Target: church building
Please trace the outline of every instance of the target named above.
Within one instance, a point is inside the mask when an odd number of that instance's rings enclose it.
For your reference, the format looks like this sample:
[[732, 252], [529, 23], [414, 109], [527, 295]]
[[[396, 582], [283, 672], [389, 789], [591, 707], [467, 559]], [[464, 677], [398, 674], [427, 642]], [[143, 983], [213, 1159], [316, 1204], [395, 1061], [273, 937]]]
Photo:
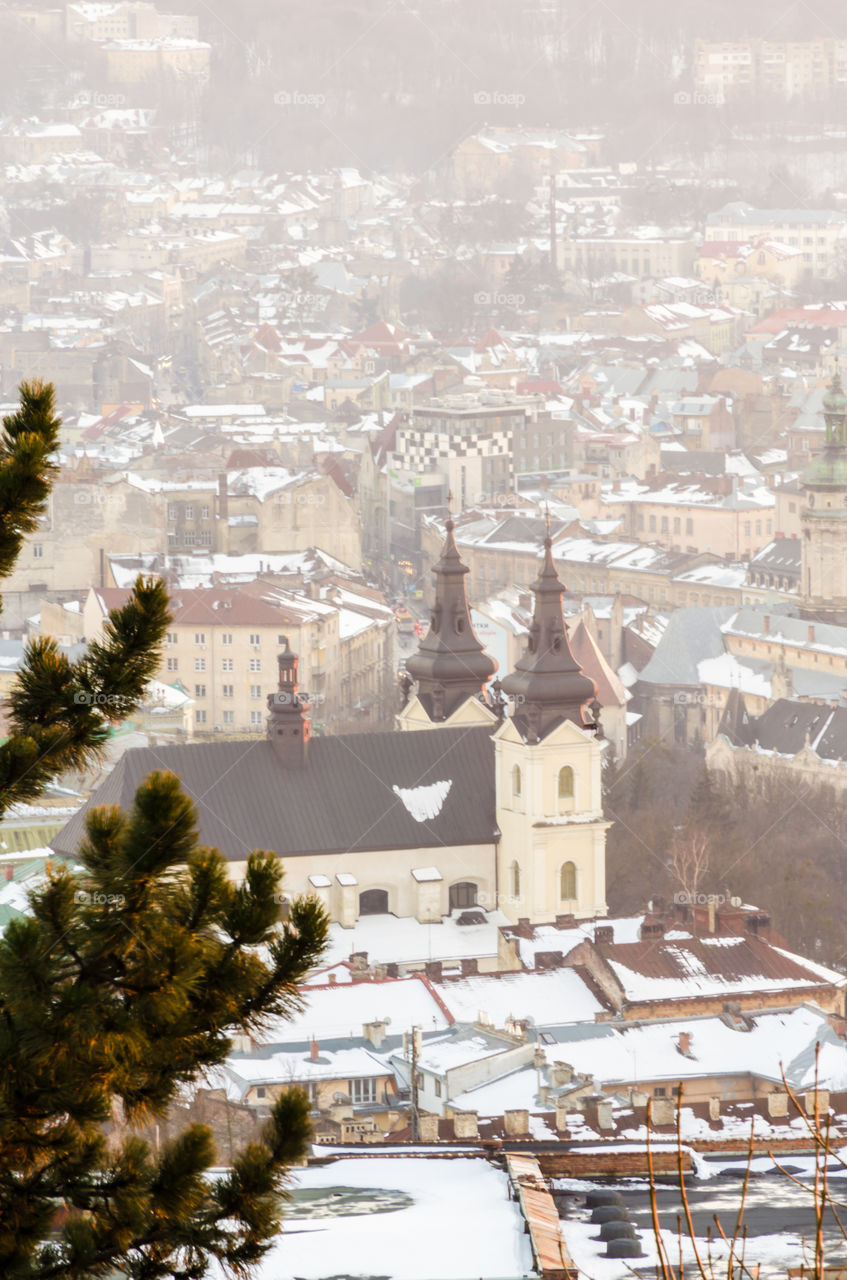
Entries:
[[314, 894], [324, 902], [332, 919], [349, 928], [363, 915], [388, 913], [432, 923], [459, 909], [500, 909], [510, 921], [549, 922], [563, 914], [585, 919], [605, 915], [605, 836], [608, 825], [602, 811], [601, 764], [604, 750], [595, 683], [581, 671], [570, 649], [562, 605], [564, 590], [553, 561], [549, 529], [538, 574], [531, 586], [535, 606], [525, 652], [502, 681], [490, 682], [497, 666], [474, 634], [465, 584], [467, 572], [455, 545], [453, 520], [448, 519], [442, 555], [434, 567], [435, 593], [429, 629], [406, 666], [405, 701], [394, 732], [311, 737], [308, 704], [298, 690], [298, 659], [288, 646], [279, 654], [279, 689], [268, 697], [267, 733], [261, 740], [207, 742], [130, 750], [52, 843], [57, 853], [72, 857], [83, 837], [86, 813], [100, 804], [130, 808], [137, 786], [155, 769], [173, 770], [197, 808], [201, 841], [220, 850], [239, 879], [252, 849], [273, 850], [284, 860], [287, 895]]

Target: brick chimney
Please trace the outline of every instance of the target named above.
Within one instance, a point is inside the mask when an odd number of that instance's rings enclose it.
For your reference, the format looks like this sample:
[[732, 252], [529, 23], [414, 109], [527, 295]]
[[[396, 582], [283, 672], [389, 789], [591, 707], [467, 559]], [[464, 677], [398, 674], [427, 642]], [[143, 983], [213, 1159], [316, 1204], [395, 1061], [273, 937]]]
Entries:
[[315, 1063], [319, 1057], [319, 1042], [314, 1039], [310, 1039], [310, 1060]]
[[594, 940], [595, 944], [607, 943], [610, 944], [614, 942], [614, 928], [610, 925], [600, 925], [594, 927]]
[[808, 630], [808, 643], [815, 643], [815, 629], [814, 625], [809, 625]]
[[770, 615], [765, 615], [763, 619], [763, 629], [765, 634], [770, 633]]
[[442, 971], [442, 961], [438, 960], [425, 962], [425, 973], [428, 978], [437, 982], [441, 982], [443, 978]]
[[690, 1054], [691, 1050], [691, 1032], [686, 1030], [678, 1033], [677, 1046], [680, 1053], [684, 1055]]
[[472, 976], [479, 973], [478, 959], [465, 957], [460, 960], [461, 973], [462, 977]]

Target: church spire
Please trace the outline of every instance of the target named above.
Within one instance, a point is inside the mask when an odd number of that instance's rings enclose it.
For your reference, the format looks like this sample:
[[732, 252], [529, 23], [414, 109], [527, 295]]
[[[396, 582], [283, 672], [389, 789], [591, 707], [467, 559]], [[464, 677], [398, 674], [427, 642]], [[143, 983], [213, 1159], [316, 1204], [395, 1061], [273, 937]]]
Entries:
[[279, 681], [277, 691], [268, 695], [267, 702], [269, 713], [267, 720], [267, 735], [281, 764], [287, 768], [301, 768], [306, 764], [310, 734], [310, 722], [305, 697], [299, 693], [298, 680], [298, 659], [291, 649], [288, 638], [283, 636], [284, 650], [278, 654]]
[[569, 647], [562, 603], [564, 589], [554, 563], [548, 510], [542, 563], [537, 577], [530, 588], [534, 596], [534, 611], [526, 648], [515, 668], [502, 683], [503, 690], [514, 702], [513, 720], [529, 742], [540, 741], [554, 725], [564, 719], [570, 719], [581, 727], [592, 728], [596, 727], [585, 713], [586, 704], [596, 696], [596, 684], [583, 673]]
[[[823, 452], [817, 455], [801, 475], [801, 484], [806, 491], [823, 491], [842, 490], [847, 488], [847, 397], [843, 389], [839, 366], [836, 358], [833, 376], [822, 399], [822, 407], [825, 424], [825, 444]], [[815, 505], [812, 497], [811, 506]]]
[[465, 582], [469, 569], [461, 560], [454, 536], [455, 525], [449, 508], [450, 498], [448, 494], [448, 514], [445, 526], [446, 534], [440, 558], [432, 568], [435, 585], [435, 598], [428, 631], [421, 641], [417, 652], [406, 661], [406, 671], [417, 683], [418, 698], [432, 720], [439, 721], [446, 719], [469, 697], [479, 698], [487, 681], [498, 665], [485, 651], [473, 629]]

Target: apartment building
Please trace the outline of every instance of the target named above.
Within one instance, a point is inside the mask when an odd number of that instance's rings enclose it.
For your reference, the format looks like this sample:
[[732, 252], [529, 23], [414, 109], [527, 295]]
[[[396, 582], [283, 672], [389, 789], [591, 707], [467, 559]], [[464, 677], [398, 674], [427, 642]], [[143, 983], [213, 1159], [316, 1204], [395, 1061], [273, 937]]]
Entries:
[[750, 38], [735, 42], [718, 42], [696, 41], [694, 62], [695, 89], [719, 103], [729, 98], [752, 93], [770, 93], [786, 99], [827, 95], [847, 82], [847, 40], [830, 36], [801, 41], [772, 41]]
[[758, 240], [775, 241], [801, 252], [803, 269], [812, 274], [824, 276], [834, 273], [841, 266], [847, 226], [847, 214], [833, 210], [805, 208], [758, 209], [746, 202], [729, 202], [718, 210], [707, 215], [704, 236], [704, 242], [738, 242], [745, 245]]
[[[168, 684], [179, 684], [193, 700], [192, 733], [194, 737], [264, 734], [268, 695], [278, 688], [277, 654], [288, 644], [299, 654], [302, 689], [309, 697], [314, 732], [347, 730], [387, 720], [394, 708], [393, 638], [395, 625], [391, 609], [348, 587], [329, 586], [324, 597], [293, 591], [261, 578], [236, 585], [172, 590], [170, 604], [172, 617], [157, 678]], [[99, 634], [108, 611], [126, 600], [125, 589], [91, 589], [83, 607], [83, 631], [89, 640]]]

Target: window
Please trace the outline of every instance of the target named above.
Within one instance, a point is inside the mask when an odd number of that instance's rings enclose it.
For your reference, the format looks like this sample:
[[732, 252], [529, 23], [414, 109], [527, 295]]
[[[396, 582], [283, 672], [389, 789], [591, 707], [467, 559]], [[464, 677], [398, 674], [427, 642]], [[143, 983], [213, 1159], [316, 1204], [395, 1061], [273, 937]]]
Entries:
[[518, 798], [522, 795], [522, 778], [520, 766], [514, 765], [512, 771], [512, 785], [513, 797]]
[[183, 542], [185, 546], [194, 546], [196, 542], [195, 532], [188, 530], [184, 530]]
[[206, 670], [206, 660], [202, 658], [196, 658], [194, 661], [194, 671], [198, 673], [204, 673]]
[[277, 640], [277, 644], [280, 646], [286, 646], [288, 642], [288, 638], [284, 635], [278, 635]]
[[249, 668], [250, 672], [261, 672], [261, 659], [254, 658], [249, 660]]
[[353, 1104], [364, 1104], [375, 1103], [377, 1099], [377, 1084], [376, 1079], [358, 1079], [349, 1081], [349, 1095]]
[[661, 531], [665, 533], [669, 532], [669, 518], [666, 516], [661, 516]]
[[212, 546], [212, 534], [210, 530], [201, 530], [198, 537], [198, 543], [202, 546]]
[[694, 534], [694, 523], [693, 518], [687, 518], [686, 523], [686, 534], [690, 536]]
[[233, 643], [233, 633], [222, 633], [221, 638], [221, 644], [224, 646], [231, 646]]
[[194, 634], [194, 643], [200, 645], [205, 645], [206, 641], [206, 632], [198, 632]]
[[656, 515], [649, 515], [649, 531], [654, 532], [656, 531]]
[[262, 722], [262, 713], [259, 711], [250, 711], [250, 722], [251, 726], [261, 726]]
[[359, 916], [389, 913], [389, 902], [388, 891], [381, 889], [370, 889], [359, 893]]
[[210, 519], [210, 507], [207, 505], [203, 505], [201, 508], [201, 519], [206, 520]]
[[224, 672], [232, 672], [234, 669], [234, 663], [232, 658], [223, 658], [221, 662], [221, 670]]
[[673, 524], [673, 532], [677, 534], [681, 532], [681, 517], [674, 517]]
[[227, 725], [232, 725], [234, 722], [234, 712], [231, 710], [225, 710], [223, 713], [223, 723]]
[[38, 559], [43, 558], [43, 544], [33, 544], [33, 558]]
[[260, 644], [261, 638], [259, 633], [251, 633], [249, 637], [249, 641], [250, 645], [255, 646], [259, 646]]
[[194, 689], [194, 694], [195, 698], [206, 698], [206, 684], [195, 684]]
[[178, 517], [178, 509], [176, 503], [169, 503], [167, 509], [167, 516], [169, 521], [176, 521]]
[[191, 504], [186, 504], [184, 511], [184, 518], [187, 520], [193, 520], [194, 516], [193, 507]]
[[252, 684], [250, 686], [250, 697], [256, 699], [261, 698], [262, 694], [262, 690], [260, 685]]
[[438, 1079], [434, 1077], [433, 1085], [434, 1095], [440, 1098], [442, 1095], [442, 1082]]
[[176, 547], [178, 544], [178, 537], [176, 532], [169, 531], [167, 536], [168, 540], [168, 547]]
[[558, 777], [558, 797], [561, 799], [572, 798], [574, 794], [574, 772], [572, 766], [564, 766], [559, 770]]
[[449, 894], [449, 907], [451, 912], [455, 909], [465, 909], [477, 906], [478, 885], [473, 882], [460, 882], [450, 887]]
[[264, 1099], [266, 1096], [266, 1086], [257, 1086], [256, 1091], [256, 1099]]
[[516, 860], [511, 865], [511, 884], [512, 896], [515, 900], [519, 900], [521, 895], [521, 878], [520, 867]]
[[207, 720], [207, 714], [206, 710], [196, 709], [194, 718], [197, 725], [206, 724]]
[[747, 521], [748, 522], [744, 522], [744, 537], [751, 537], [751, 522]]
[[177, 633], [171, 632], [167, 632], [165, 639], [167, 645], [173, 645], [177, 643], [178, 638]]
[[569, 901], [577, 899], [577, 870], [575, 865], [571, 860], [562, 865], [560, 872], [560, 896], [562, 900]]
[[178, 659], [174, 657], [167, 657], [167, 671], [174, 672], [178, 671]]
[[234, 685], [230, 684], [224, 684], [222, 688], [222, 696], [225, 698], [232, 698], [234, 695]]

